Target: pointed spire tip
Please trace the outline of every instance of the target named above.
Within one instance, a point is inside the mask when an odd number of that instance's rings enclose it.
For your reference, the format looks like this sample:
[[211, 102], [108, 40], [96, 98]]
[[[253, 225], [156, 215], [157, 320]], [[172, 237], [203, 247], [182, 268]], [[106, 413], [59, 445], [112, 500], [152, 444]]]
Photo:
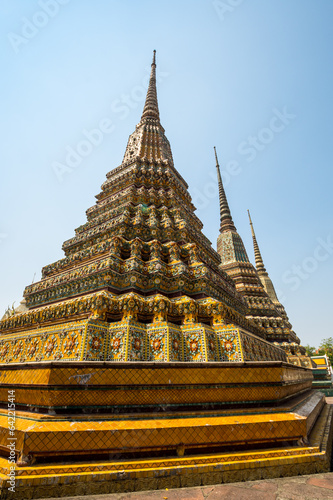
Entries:
[[219, 167], [219, 164], [217, 154], [216, 148], [214, 145], [214, 150], [216, 162], [216, 166]]
[[250, 223], [251, 226], [252, 224], [252, 222], [249, 209], [247, 209], [249, 219]]
[[216, 165], [218, 181], [219, 196], [220, 210], [220, 223], [221, 221], [220, 230], [220, 234], [224, 231], [236, 231], [231, 215], [223, 185], [217, 154], [215, 145], [214, 149], [216, 161]]
[[145, 118], [151, 118], [159, 120], [159, 114], [157, 97], [156, 86], [156, 49], [153, 52], [153, 60], [151, 66], [151, 71], [148, 88], [144, 107], [142, 115], [141, 120]]
[[266, 269], [265, 269], [262, 257], [260, 252], [255, 233], [250, 214], [249, 210], [248, 209], [248, 214], [250, 223], [253, 242], [253, 244], [255, 259], [256, 268], [259, 275], [265, 273], [266, 273]]

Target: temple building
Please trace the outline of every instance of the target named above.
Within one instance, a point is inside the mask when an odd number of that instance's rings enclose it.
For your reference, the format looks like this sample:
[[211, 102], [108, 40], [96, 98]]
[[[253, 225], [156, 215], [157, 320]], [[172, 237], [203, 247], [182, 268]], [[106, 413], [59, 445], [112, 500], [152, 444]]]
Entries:
[[[23, 302], [18, 310], [8, 311], [0, 323], [0, 458], [2, 491], [8, 490], [10, 445], [15, 449], [16, 500], [178, 487], [328, 471], [330, 467], [332, 412], [321, 393], [312, 389], [313, 374], [302, 357], [302, 349], [264, 267], [254, 233], [256, 268], [250, 263], [243, 242], [235, 227], [227, 201], [216, 156], [220, 204], [221, 223], [216, 252], [203, 233], [186, 182], [175, 167], [170, 145], [160, 121], [156, 87], [156, 62], [154, 53], [147, 95], [141, 119], [129, 139], [121, 165], [109, 172], [94, 205], [86, 211], [87, 222], [75, 230], [75, 235], [63, 244], [64, 258], [43, 268], [41, 280], [26, 287]], [[8, 429], [8, 394], [16, 401], [16, 423]]]

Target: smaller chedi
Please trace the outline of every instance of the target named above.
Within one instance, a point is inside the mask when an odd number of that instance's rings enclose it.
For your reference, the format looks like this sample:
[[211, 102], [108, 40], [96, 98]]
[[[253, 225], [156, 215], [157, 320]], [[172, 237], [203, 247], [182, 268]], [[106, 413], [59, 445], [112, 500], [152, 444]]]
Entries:
[[[332, 412], [323, 395], [312, 389], [312, 371], [306, 367], [299, 341], [292, 328], [256, 249], [257, 269], [249, 262], [245, 248], [232, 220], [217, 164], [220, 197], [221, 223], [217, 252], [203, 233], [186, 182], [175, 167], [170, 145], [160, 121], [156, 87], [156, 62], [154, 53], [148, 90], [141, 119], [129, 138], [122, 163], [107, 174], [94, 206], [87, 210], [87, 222], [75, 230], [75, 236], [63, 243], [64, 258], [43, 268], [41, 280], [26, 287], [22, 308], [6, 314], [0, 324], [0, 442], [1, 490], [7, 495], [9, 442], [15, 452], [16, 499], [55, 497], [207, 484], [316, 472], [329, 470]], [[16, 406], [15, 427], [8, 429], [8, 393]]]
[[266, 338], [275, 345], [280, 345], [286, 352], [290, 363], [310, 368], [312, 363], [306, 353], [305, 348], [300, 345], [300, 340], [293, 331], [284, 307], [279, 301], [273, 284], [265, 268], [249, 211], [248, 213], [252, 235], [255, 260], [255, 268], [250, 262], [243, 242], [235, 227], [223, 186], [216, 149], [214, 147], [219, 190], [220, 212], [220, 234], [217, 241], [217, 250], [221, 257], [221, 268], [234, 280], [237, 291], [245, 298], [248, 308], [246, 317], [265, 330]]

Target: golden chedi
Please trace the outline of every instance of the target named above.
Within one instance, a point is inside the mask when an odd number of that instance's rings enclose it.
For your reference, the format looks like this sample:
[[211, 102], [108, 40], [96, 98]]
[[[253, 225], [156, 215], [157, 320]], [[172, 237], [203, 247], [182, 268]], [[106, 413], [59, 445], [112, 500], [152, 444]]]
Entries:
[[[63, 246], [64, 258], [43, 268], [41, 280], [25, 288], [25, 308], [6, 315], [0, 323], [0, 405], [1, 490], [16, 499], [77, 495], [205, 484], [329, 470], [331, 414], [322, 394], [312, 390], [312, 371], [289, 362], [283, 343], [298, 342], [282, 306], [273, 302], [247, 256], [228, 212], [222, 182], [221, 235], [217, 253], [202, 232], [202, 224], [195, 214], [187, 184], [174, 166], [170, 145], [160, 122], [156, 90], [156, 66], [154, 54], [149, 85], [141, 120], [130, 137], [121, 165], [108, 173], [95, 205], [87, 210], [87, 220]], [[9, 466], [8, 391], [15, 391], [16, 417], [15, 424], [16, 494], [8, 492]], [[275, 327], [264, 319], [274, 312]]]

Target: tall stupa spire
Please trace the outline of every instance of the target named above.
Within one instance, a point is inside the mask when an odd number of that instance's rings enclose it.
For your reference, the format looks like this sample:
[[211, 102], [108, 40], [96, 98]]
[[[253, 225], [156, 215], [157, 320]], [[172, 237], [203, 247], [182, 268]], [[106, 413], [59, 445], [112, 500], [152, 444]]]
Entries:
[[216, 161], [216, 165], [218, 181], [219, 194], [220, 212], [220, 233], [231, 230], [236, 232], [236, 228], [234, 224], [232, 219], [231, 214], [224, 189], [221, 174], [215, 145], [214, 147], [215, 157]]
[[157, 97], [156, 82], [156, 49], [153, 52], [153, 60], [151, 66], [151, 71], [148, 89], [145, 103], [141, 119], [142, 120], [145, 118], [153, 118], [159, 120], [159, 113]]
[[152, 162], [159, 162], [163, 164], [167, 163], [173, 172], [183, 183], [187, 185], [178, 172], [173, 171], [173, 161], [171, 149], [168, 139], [165, 135], [165, 131], [160, 122], [157, 96], [156, 85], [156, 51], [154, 50], [149, 83], [144, 107], [140, 121], [136, 127], [136, 129], [129, 138], [122, 164], [127, 164], [138, 160]]
[[248, 209], [248, 214], [250, 223], [253, 242], [254, 251], [256, 268], [259, 275], [260, 275], [267, 272], [266, 271], [261, 254], [259, 248], [254, 230], [249, 210]]

